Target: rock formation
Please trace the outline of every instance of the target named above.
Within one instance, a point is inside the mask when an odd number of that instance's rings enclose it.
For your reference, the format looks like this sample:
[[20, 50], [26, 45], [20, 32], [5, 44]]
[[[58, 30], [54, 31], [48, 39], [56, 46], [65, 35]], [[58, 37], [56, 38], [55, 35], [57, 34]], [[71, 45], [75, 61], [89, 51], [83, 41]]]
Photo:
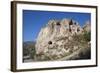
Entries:
[[81, 53], [82, 53], [82, 55], [87, 55], [83, 53], [86, 53], [88, 49], [90, 52], [90, 46], [86, 40], [85, 42], [83, 38], [82, 40], [82, 35], [84, 34], [84, 30], [86, 30], [88, 31], [89, 27], [87, 28], [88, 25], [84, 26], [84, 29], [79, 25], [79, 23], [71, 19], [67, 19], [65, 18], [61, 20], [50, 20], [46, 26], [40, 30], [40, 31], [37, 38], [35, 47], [36, 49], [36, 60], [44, 60], [42, 61], [47, 60], [63, 60], [78, 59]]
[[87, 21], [83, 27], [84, 30], [88, 32], [92, 31], [91, 30], [91, 25], [89, 21]]

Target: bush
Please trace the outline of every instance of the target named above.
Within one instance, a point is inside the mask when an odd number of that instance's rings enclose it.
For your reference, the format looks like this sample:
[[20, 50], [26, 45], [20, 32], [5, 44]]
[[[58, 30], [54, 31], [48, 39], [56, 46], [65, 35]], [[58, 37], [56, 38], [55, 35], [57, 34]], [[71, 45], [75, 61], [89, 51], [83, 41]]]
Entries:
[[85, 41], [88, 41], [86, 42], [91, 41], [91, 32], [89, 32], [85, 31], [83, 36], [84, 36]]
[[30, 59], [34, 59], [35, 53], [36, 55], [35, 46], [35, 42], [27, 41], [29, 42], [23, 42], [23, 56], [30, 56]]
[[31, 48], [30, 51], [30, 58], [33, 59], [34, 59], [34, 57], [36, 53], [36, 52], [35, 48]]

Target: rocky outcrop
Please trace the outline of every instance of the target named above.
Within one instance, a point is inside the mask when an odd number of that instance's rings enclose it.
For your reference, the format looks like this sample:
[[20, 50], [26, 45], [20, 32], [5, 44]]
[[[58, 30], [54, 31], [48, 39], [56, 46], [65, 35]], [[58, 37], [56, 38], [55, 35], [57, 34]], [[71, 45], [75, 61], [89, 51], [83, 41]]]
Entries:
[[88, 20], [83, 27], [83, 31], [84, 30], [88, 32], [92, 31], [91, 30], [91, 24]]
[[76, 54], [79, 54], [82, 49], [83, 52], [83, 49], [91, 48], [90, 47], [87, 43], [89, 43], [80, 38], [81, 37], [80, 34], [81, 36], [84, 32], [83, 31], [85, 28], [87, 31], [87, 26], [85, 26], [83, 30], [83, 27], [82, 29], [78, 22], [75, 21], [71, 19], [65, 19], [67, 18], [60, 20], [50, 20], [46, 26], [40, 30], [40, 31], [37, 38], [35, 47], [36, 49], [36, 56], [37, 56], [36, 60], [64, 60], [75, 59], [75, 55], [76, 57], [75, 52], [77, 52]]

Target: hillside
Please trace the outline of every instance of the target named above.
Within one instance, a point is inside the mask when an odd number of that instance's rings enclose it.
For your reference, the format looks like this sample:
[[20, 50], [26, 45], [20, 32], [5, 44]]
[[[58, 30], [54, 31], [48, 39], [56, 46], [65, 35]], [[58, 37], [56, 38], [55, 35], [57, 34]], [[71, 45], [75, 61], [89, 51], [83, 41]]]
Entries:
[[59, 21], [60, 20], [50, 20], [46, 26], [47, 27], [42, 28], [37, 38], [36, 45], [35, 44], [36, 52], [36, 59], [39, 60], [44, 60], [42, 61], [47, 60], [68, 60], [83, 59], [90, 59], [90, 52], [91, 48], [90, 43], [91, 37], [90, 39], [91, 34], [90, 33], [90, 28], [89, 30], [87, 29], [91, 27], [89, 25], [91, 24], [85, 24], [83, 28], [80, 25], [77, 21], [71, 19], [67, 19], [65, 18]]
[[79, 22], [72, 19], [67, 19], [65, 18], [61, 20], [50, 20], [45, 27], [41, 28], [41, 29], [36, 40], [36, 42], [26, 42], [23, 44], [24, 48], [24, 54], [23, 54], [25, 58], [24, 57], [24, 61], [31, 61], [29, 60], [34, 61], [52, 61], [59, 60], [57, 61], [64, 60], [62, 61], [67, 60], [73, 60], [90, 59], [91, 57], [91, 42], [90, 44], [91, 40], [91, 24], [87, 22], [86, 23], [82, 28], [79, 23], [77, 23]]

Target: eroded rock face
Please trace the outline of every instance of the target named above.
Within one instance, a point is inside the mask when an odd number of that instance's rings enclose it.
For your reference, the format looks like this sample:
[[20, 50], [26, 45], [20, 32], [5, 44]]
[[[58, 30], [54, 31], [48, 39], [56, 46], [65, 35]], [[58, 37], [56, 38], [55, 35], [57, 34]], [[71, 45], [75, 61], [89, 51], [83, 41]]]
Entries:
[[[36, 54], [39, 55], [42, 60], [45, 60], [47, 58], [50, 60], [60, 59], [61, 58], [66, 55], [66, 56], [72, 53], [81, 47], [80, 46], [77, 42], [76, 43], [75, 40], [73, 44], [74, 37], [73, 39], [73, 35], [77, 35], [82, 34], [83, 30], [78, 23], [78, 22], [75, 21], [70, 19], [61, 19], [63, 20], [58, 21], [60, 20], [50, 20], [46, 26], [47, 27], [45, 27], [41, 29], [37, 38], [35, 47], [36, 49]], [[87, 44], [86, 47], [88, 46]], [[68, 59], [70, 59], [69, 57]]]
[[88, 32], [92, 31], [91, 30], [91, 24], [88, 20], [83, 27], [83, 31], [84, 30]]

